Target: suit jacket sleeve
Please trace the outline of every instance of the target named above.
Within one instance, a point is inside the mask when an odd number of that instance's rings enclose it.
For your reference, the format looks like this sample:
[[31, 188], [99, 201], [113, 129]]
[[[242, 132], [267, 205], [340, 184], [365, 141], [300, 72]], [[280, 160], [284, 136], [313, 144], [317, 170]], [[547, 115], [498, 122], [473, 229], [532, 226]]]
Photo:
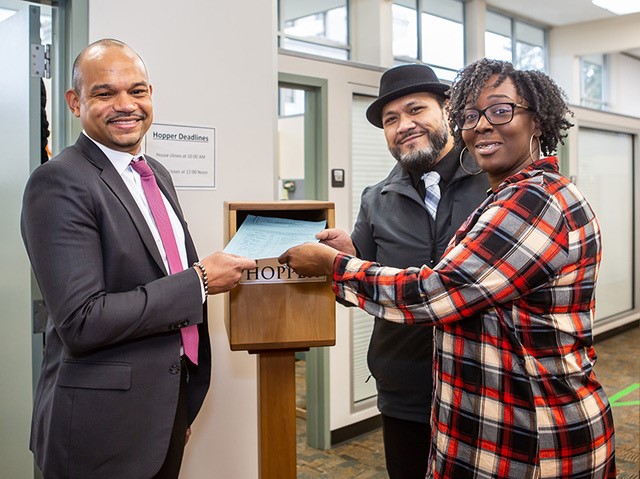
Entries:
[[[22, 234], [37, 279], [52, 320], [61, 339], [72, 354], [81, 354], [91, 350], [150, 335], [170, 331], [186, 324], [199, 324], [204, 320], [198, 274], [191, 268], [170, 276], [164, 276], [156, 269], [155, 276], [146, 273], [150, 263], [149, 257], [139, 237], [133, 237], [131, 226], [122, 220], [124, 215], [110, 217], [110, 210], [124, 210], [115, 197], [105, 188], [88, 180], [86, 172], [59, 161], [53, 161], [39, 167], [30, 178], [25, 191], [22, 219]], [[118, 222], [129, 227], [120, 238]], [[107, 243], [110, 251], [109, 262], [104, 260]], [[120, 253], [121, 261], [111, 261]]]

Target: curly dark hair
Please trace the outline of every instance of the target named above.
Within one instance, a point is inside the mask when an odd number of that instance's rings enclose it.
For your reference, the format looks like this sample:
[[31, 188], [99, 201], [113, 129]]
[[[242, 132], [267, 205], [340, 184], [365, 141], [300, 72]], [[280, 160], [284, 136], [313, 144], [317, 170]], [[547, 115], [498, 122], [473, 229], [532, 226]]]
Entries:
[[494, 60], [483, 58], [467, 66], [459, 72], [449, 92], [450, 99], [447, 109], [450, 125], [456, 144], [463, 145], [461, 131], [456, 125], [456, 119], [467, 105], [475, 103], [490, 76], [495, 74], [499, 75], [493, 86], [500, 85], [506, 78], [510, 78], [514, 84], [517, 92], [534, 110], [539, 122], [542, 133], [540, 137], [540, 149], [545, 156], [553, 154], [559, 142], [564, 143], [563, 139], [568, 135], [562, 132], [574, 126], [566, 117], [574, 113], [569, 109], [565, 92], [548, 76], [540, 71], [530, 70], [516, 70], [510, 62]]

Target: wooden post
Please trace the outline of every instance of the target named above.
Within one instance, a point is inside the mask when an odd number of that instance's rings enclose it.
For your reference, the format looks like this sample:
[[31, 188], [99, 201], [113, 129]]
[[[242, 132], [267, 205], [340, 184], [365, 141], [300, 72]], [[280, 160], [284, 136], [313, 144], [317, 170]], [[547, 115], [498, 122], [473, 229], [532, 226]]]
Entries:
[[259, 452], [260, 456], [259, 471], [261, 479], [296, 479], [296, 427], [295, 404], [295, 351], [282, 351], [263, 352], [258, 355], [259, 430]]

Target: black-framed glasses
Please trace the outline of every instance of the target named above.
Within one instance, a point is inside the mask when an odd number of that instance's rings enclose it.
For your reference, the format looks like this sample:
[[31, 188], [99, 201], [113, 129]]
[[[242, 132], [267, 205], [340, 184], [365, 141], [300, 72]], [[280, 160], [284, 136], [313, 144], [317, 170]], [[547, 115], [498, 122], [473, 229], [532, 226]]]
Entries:
[[514, 116], [515, 108], [521, 108], [530, 111], [535, 111], [533, 108], [523, 105], [511, 102], [492, 104], [486, 108], [481, 110], [475, 109], [466, 109], [461, 111], [458, 115], [456, 120], [456, 124], [460, 130], [468, 130], [476, 127], [481, 117], [484, 116], [491, 125], [501, 125], [511, 122]]

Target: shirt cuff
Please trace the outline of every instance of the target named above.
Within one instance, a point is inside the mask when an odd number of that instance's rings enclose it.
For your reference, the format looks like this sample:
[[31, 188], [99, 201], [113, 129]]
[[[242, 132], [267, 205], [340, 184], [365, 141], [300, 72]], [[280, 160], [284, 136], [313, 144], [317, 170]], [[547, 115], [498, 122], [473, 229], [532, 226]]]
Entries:
[[204, 284], [200, 275], [197, 270], [196, 272], [195, 269], [196, 268], [192, 268], [196, 274], [198, 279], [198, 283], [200, 286], [201, 296], [202, 300], [202, 304], [204, 304], [206, 300], [206, 295], [204, 287]]
[[200, 279], [200, 278], [198, 275], [200, 287], [201, 292], [202, 302], [204, 304], [206, 300], [206, 296], [204, 288], [204, 285]]

